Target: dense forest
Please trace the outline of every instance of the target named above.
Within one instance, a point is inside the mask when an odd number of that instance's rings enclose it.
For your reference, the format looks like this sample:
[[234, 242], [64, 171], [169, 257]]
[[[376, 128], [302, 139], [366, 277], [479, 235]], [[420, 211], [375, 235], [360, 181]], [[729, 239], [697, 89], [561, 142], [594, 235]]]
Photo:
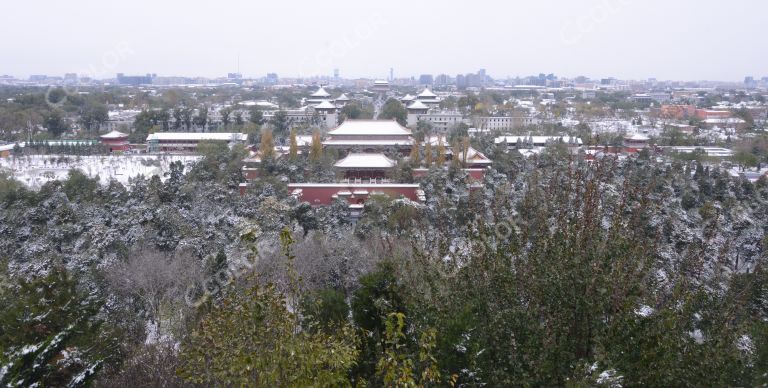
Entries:
[[663, 162], [643, 155], [620, 161], [609, 157], [589, 163], [552, 148], [532, 160], [488, 150], [495, 164], [482, 182], [472, 182], [460, 168], [434, 169], [422, 180], [426, 203], [381, 197], [367, 203], [362, 218], [352, 223], [344, 203], [316, 208], [291, 198], [275, 164], [241, 196], [237, 193], [242, 155], [239, 150], [209, 150], [203, 160], [188, 170], [176, 163], [164, 177], [136, 178], [125, 187], [116, 181], [105, 186], [77, 171], [34, 192], [5, 175], [0, 176], [0, 380], [3, 386], [243, 386], [577, 386], [754, 386], [768, 383], [768, 278], [765, 272], [768, 220], [768, 182], [763, 178], [755, 183], [731, 176], [716, 167], [681, 161]]

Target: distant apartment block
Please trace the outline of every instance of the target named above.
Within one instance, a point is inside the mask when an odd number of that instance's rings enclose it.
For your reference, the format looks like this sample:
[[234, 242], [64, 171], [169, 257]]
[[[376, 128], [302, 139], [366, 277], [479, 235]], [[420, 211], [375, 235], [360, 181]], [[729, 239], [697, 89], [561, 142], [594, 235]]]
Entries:
[[534, 117], [522, 116], [511, 116], [509, 117], [478, 117], [473, 119], [474, 127], [481, 130], [498, 131], [512, 130], [527, 127], [527, 126], [539, 124], [540, 120]]
[[153, 83], [153, 80], [156, 76], [156, 74], [147, 74], [143, 76], [127, 76], [122, 73], [117, 73], [117, 80], [118, 84], [123, 85], [139, 86], [140, 85], [148, 85]]

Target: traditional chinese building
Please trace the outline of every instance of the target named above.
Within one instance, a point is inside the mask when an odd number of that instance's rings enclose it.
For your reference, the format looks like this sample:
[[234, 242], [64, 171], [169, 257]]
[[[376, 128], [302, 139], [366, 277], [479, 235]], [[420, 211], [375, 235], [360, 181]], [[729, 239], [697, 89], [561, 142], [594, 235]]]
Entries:
[[415, 100], [420, 102], [426, 105], [431, 107], [435, 107], [439, 105], [440, 101], [439, 97], [427, 88], [425, 88], [422, 92], [417, 95]]
[[422, 102], [418, 100], [411, 102], [406, 108], [407, 110], [407, 125], [412, 128], [416, 128], [420, 116], [427, 114], [430, 108]]
[[386, 178], [395, 166], [397, 162], [387, 157], [383, 154], [377, 153], [351, 153], [334, 164], [334, 168], [339, 172], [347, 179], [369, 179]]
[[582, 147], [583, 143], [581, 139], [577, 137], [567, 136], [529, 136], [502, 136], [495, 138], [494, 143], [498, 145], [506, 146], [508, 151], [515, 150], [524, 155], [535, 154], [539, 153], [546, 147], [552, 145], [561, 144], [567, 147], [570, 153], [575, 154]]
[[638, 152], [643, 149], [647, 148], [649, 144], [649, 137], [645, 135], [638, 133], [630, 134], [624, 136], [623, 141], [624, 151], [630, 153], [634, 153]]
[[104, 145], [108, 148], [110, 152], [121, 152], [126, 151], [130, 149], [128, 137], [130, 135], [114, 130], [106, 134], [100, 136], [100, 143]]
[[470, 146], [466, 151], [466, 157], [463, 149], [457, 153], [453, 153], [452, 157], [458, 159], [462, 164], [465, 168], [474, 169], [484, 169], [491, 165], [493, 162], [482, 153]]
[[335, 128], [338, 124], [338, 116], [337, 112], [338, 110], [336, 106], [328, 100], [325, 100], [320, 103], [313, 106], [314, 111], [320, 116], [320, 122], [319, 124], [323, 125], [327, 128]]
[[394, 120], [346, 120], [339, 126], [328, 132], [328, 137], [323, 143], [324, 147], [367, 153], [380, 153], [392, 149], [396, 150], [406, 155], [410, 152], [413, 141], [412, 132], [407, 128], [402, 126]]
[[310, 95], [310, 97], [305, 101], [307, 105], [316, 105], [322, 103], [323, 101], [327, 101], [331, 100], [331, 95], [321, 86], [317, 91]]

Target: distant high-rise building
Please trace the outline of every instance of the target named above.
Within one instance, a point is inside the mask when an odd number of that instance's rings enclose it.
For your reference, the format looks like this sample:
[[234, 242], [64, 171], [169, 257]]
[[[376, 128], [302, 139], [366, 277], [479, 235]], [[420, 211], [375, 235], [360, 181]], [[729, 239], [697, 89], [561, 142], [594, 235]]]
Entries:
[[465, 75], [465, 79], [466, 87], [477, 87], [481, 86], [480, 80], [478, 75], [476, 74], [469, 73]]
[[419, 83], [422, 85], [429, 86], [433, 85], [434, 81], [433, 80], [433, 76], [430, 74], [421, 74], [419, 78]]
[[269, 73], [266, 75], [265, 82], [268, 84], [277, 84], [279, 80], [278, 75], [275, 73]]
[[434, 85], [439, 86], [446, 86], [451, 84], [451, 78], [449, 75], [445, 74], [441, 74], [436, 77], [435, 76]]
[[78, 75], [75, 73], [66, 73], [64, 76], [64, 82], [70, 84], [76, 84], [78, 81]]
[[750, 76], [746, 76], [744, 79], [744, 83], [746, 88], [755, 88], [757, 87], [757, 83], [754, 78], [755, 77]]
[[455, 79], [456, 87], [459, 88], [463, 88], [467, 87], [466, 77], [464, 75], [460, 74], [458, 74]]
[[392, 82], [394, 81], [394, 72], [393, 68], [390, 68], [389, 75], [389, 81]]
[[156, 77], [156, 74], [147, 74], [143, 76], [126, 76], [122, 73], [117, 73], [117, 80], [118, 84], [123, 85], [130, 85], [135, 86], [152, 84], [153, 79]]
[[227, 76], [228, 79], [233, 80], [238, 80], [242, 79], [242, 74], [238, 73], [228, 73]]
[[29, 81], [36, 82], [43, 81], [49, 78], [48, 77], [47, 75], [30, 75], [29, 80]]
[[333, 73], [333, 75], [335, 79], [339, 79], [339, 70], [338, 68], [334, 68]]

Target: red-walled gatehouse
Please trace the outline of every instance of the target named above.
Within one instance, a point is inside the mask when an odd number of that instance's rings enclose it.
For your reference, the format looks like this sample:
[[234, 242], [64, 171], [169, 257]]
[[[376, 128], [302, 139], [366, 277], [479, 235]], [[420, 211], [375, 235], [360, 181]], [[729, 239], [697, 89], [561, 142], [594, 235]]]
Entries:
[[112, 131], [108, 133], [100, 136], [100, 143], [108, 147], [110, 152], [121, 152], [129, 150], [130, 146], [128, 140], [129, 135], [118, 131]]

